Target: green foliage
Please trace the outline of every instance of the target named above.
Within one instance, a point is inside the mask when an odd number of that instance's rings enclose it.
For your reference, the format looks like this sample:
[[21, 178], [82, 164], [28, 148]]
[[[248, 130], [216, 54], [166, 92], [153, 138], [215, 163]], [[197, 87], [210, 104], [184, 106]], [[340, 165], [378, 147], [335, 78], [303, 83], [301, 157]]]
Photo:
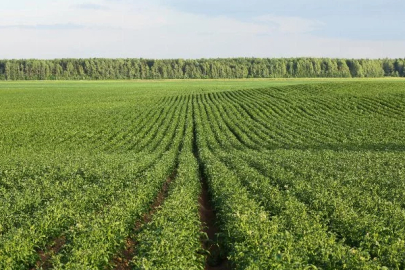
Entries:
[[284, 58], [278, 59], [262, 58], [198, 59], [194, 60], [172, 59], [159, 60], [143, 59], [110, 59], [95, 58], [91, 59], [19, 60], [0, 60], [0, 79], [5, 80], [107, 80], [130, 79], [206, 79], [263, 78], [290, 78], [295, 77], [299, 78], [334, 77], [344, 78], [349, 77], [364, 77], [405, 76], [404, 59], [385, 59], [381, 60], [359, 59], [352, 60], [329, 58]]
[[[402, 83], [394, 84], [363, 83], [357, 84], [301, 85], [279, 88], [204, 94], [199, 97], [201, 121], [199, 125], [200, 135], [200, 149], [204, 153], [207, 173], [221, 219], [225, 243], [229, 243], [228, 254], [237, 269], [260, 269], [268, 267], [287, 269], [293, 268], [352, 269], [403, 269], [405, 252], [403, 223], [405, 223], [402, 198], [404, 183], [403, 169], [405, 162], [402, 152], [404, 148], [399, 130], [404, 130], [403, 119], [404, 92]], [[242, 225], [253, 234], [247, 237], [243, 229], [238, 227]], [[248, 222], [236, 218], [243, 217], [243, 213], [250, 217]], [[265, 213], [255, 209], [260, 206], [264, 207]], [[233, 194], [239, 199], [238, 206], [234, 201]], [[272, 233], [278, 235], [274, 239]]]
[[140, 269], [203, 269], [204, 265], [204, 252], [202, 248], [200, 240], [203, 236], [201, 232], [201, 224], [199, 218], [199, 212], [198, 198], [201, 192], [197, 160], [193, 155], [193, 124], [191, 102], [189, 101], [188, 106], [186, 128], [183, 141], [182, 148], [178, 157], [178, 165], [175, 178], [172, 183], [167, 198], [159, 210], [153, 217], [151, 222], [144, 227], [136, 237], [139, 244], [136, 249], [136, 255], [133, 259], [133, 264]]
[[[221, 257], [227, 257], [233, 269], [403, 269], [405, 265], [405, 162], [403, 136], [405, 132], [405, 85], [401, 80], [315, 81], [286, 81], [238, 80], [232, 81], [124, 82], [0, 82], [0, 237], [0, 269], [23, 269], [40, 268], [41, 254], [48, 254], [47, 264], [56, 269], [113, 269], [129, 238], [136, 242], [129, 266], [135, 269], [203, 269], [206, 253], [201, 242], [206, 238], [200, 218], [198, 200], [202, 190], [201, 177], [208, 183], [208, 192], [216, 213]], [[348, 76], [352, 65], [361, 66], [356, 72], [365, 76], [381, 76], [381, 72], [372, 61], [336, 61], [325, 59], [318, 63], [307, 59], [302, 59], [276, 71], [283, 76], [302, 76], [306, 69], [317, 76]], [[236, 70], [247, 76], [273, 76], [273, 65], [281, 65], [284, 61], [255, 59], [253, 67], [238, 70], [238, 64], [246, 59], [237, 59], [230, 69], [215, 63], [197, 63], [203, 72], [201, 78], [216, 76]], [[146, 76], [175, 76], [172, 70], [180, 70], [189, 76], [196, 76], [196, 62], [172, 60], [170, 69], [165, 68], [165, 60], [149, 60], [136, 70]], [[72, 62], [58, 63], [59, 76], [87, 76], [85, 70], [90, 70], [94, 76], [102, 76], [95, 61], [86, 60], [82, 71]], [[120, 77], [122, 66], [134, 67], [135, 63], [122, 60], [118, 63], [105, 61], [103, 71]], [[144, 219], [169, 176], [171, 181], [159, 207], [154, 210], [149, 220]], [[404, 63], [384, 61], [384, 74], [391, 73]], [[34, 72], [38, 78], [47, 74], [47, 68], [36, 62], [29, 70], [42, 69], [43, 73]], [[19, 72], [8, 64], [0, 65], [17, 76]], [[262, 73], [264, 66], [272, 72]], [[138, 76], [128, 70], [130, 76]]]

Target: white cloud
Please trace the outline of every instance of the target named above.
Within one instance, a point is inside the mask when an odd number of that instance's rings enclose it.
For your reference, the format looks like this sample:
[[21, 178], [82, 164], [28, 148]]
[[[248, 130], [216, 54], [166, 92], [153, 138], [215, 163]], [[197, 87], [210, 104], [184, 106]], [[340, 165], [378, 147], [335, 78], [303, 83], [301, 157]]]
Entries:
[[297, 17], [287, 17], [268, 15], [263, 16], [254, 17], [254, 21], [267, 24], [274, 25], [276, 30], [282, 33], [293, 34], [306, 33], [314, 31], [324, 27], [324, 23], [320, 21]]
[[92, 3], [81, 3], [83, 4], [79, 4], [72, 6], [79, 9], [99, 10], [108, 10], [108, 6], [107, 8], [106, 6]]
[[65, 24], [55, 24], [35, 25], [9, 25], [1, 26], [0, 24], [0, 29], [26, 29], [45, 30], [65, 30], [80, 29], [87, 28], [83, 25], [80, 25], [69, 23]]
[[250, 21], [243, 21], [225, 16], [219, 17], [211, 17], [184, 12], [156, 5], [150, 2], [145, 3], [124, 1], [107, 1], [88, 2], [92, 5], [85, 8], [77, 8], [82, 2], [78, 0], [45, 2], [41, 5], [28, 5], [26, 9], [0, 10], [0, 36], [4, 38], [0, 44], [1, 57], [10, 58], [112, 57], [179, 58], [221, 57], [282, 57], [305, 56], [328, 57], [402, 57], [405, 41], [389, 41], [385, 42], [369, 41], [356, 41], [345, 39], [321, 38], [310, 33], [324, 26], [321, 22], [297, 17], [283, 17], [270, 15], [258, 17]]

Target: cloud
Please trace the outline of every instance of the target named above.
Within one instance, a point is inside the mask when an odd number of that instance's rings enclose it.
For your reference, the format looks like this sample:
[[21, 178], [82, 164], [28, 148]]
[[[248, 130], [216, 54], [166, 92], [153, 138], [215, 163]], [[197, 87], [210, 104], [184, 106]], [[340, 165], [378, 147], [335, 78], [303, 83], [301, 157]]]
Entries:
[[83, 3], [85, 4], [80, 4], [73, 6], [78, 9], [93, 10], [106, 10], [110, 9], [106, 6], [98, 4], [90, 3]]
[[260, 23], [269, 24], [276, 28], [277, 31], [281, 33], [291, 34], [306, 33], [312, 32], [324, 28], [325, 24], [318, 20], [314, 20], [298, 17], [277, 16], [269, 15], [259, 16], [254, 18], [253, 20]]
[[89, 7], [79, 8], [82, 3], [78, 0], [48, 2], [41, 0], [46, 2], [31, 9], [0, 10], [0, 36], [7, 38], [0, 42], [1, 57], [10, 58], [117, 57], [170, 58], [231, 57], [293, 57], [305, 56], [328, 57], [367, 57], [371, 58], [382, 57], [403, 57], [404, 41], [398, 40], [394, 41], [356, 40], [348, 38], [322, 37], [317, 32], [327, 30], [329, 23], [323, 23], [324, 20], [311, 19], [294, 16], [261, 15], [246, 19], [224, 15], [212, 16], [192, 13], [166, 6], [159, 5], [151, 0], [147, 2], [123, 0], [102, 0], [91, 2], [106, 8], [97, 12]]
[[83, 25], [74, 24], [70, 23], [65, 23], [67, 24], [49, 24], [29, 25], [0, 25], [0, 29], [26, 29], [31, 30], [29, 29], [40, 30], [73, 30], [82, 29], [86, 27]]
[[234, 32], [225, 32], [211, 30], [210, 35], [203, 35], [196, 31], [187, 31], [184, 27], [177, 30], [160, 28], [152, 32], [147, 29], [135, 30], [128, 29], [116, 30], [94, 29], [85, 28], [69, 31], [50, 30], [44, 31], [32, 31], [32, 29], [0, 29], [0, 35], [10, 37], [7, 41], [0, 43], [0, 49], [3, 53], [1, 57], [10, 58], [67, 58], [71, 57], [82, 58], [91, 57], [116, 58], [182, 58], [237, 57], [298, 57], [302, 56], [315, 57], [377, 58], [392, 57], [402, 57], [405, 41], [378, 42], [374, 41], [355, 41], [348, 39], [341, 39], [321, 38], [307, 34], [284, 35], [280, 33], [263, 36], [259, 36], [246, 32], [242, 33]]

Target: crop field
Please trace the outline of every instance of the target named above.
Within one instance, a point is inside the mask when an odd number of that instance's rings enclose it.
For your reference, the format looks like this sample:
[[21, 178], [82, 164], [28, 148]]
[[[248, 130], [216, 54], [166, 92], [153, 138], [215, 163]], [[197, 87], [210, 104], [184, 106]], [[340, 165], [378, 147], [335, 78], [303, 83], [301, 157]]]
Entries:
[[391, 80], [206, 80], [71, 82], [0, 82], [0, 269], [399, 269], [405, 269], [405, 80]]

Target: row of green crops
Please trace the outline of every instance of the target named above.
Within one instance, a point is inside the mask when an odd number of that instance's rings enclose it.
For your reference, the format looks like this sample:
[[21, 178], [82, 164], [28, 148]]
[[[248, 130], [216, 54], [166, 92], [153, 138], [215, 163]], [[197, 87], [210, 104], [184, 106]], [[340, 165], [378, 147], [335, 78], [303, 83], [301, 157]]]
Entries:
[[[80, 160], [79, 165], [86, 164], [88, 168], [75, 168], [78, 164], [63, 167], [64, 157], [52, 161], [56, 166], [44, 172], [40, 170], [38, 174], [27, 169], [4, 170], [2, 180], [3, 187], [2, 194], [2, 236], [0, 240], [0, 252], [2, 268], [7, 269], [25, 268], [36, 263], [39, 259], [38, 250], [46, 249], [55, 239], [63, 237], [67, 240], [59, 254], [53, 258], [55, 267], [67, 268], [88, 267], [101, 267], [109, 264], [110, 257], [115, 253], [118, 247], [123, 246], [125, 239], [135, 222], [147, 209], [168, 175], [174, 170], [177, 153], [181, 143], [185, 122], [181, 115], [185, 113], [186, 105], [179, 99], [180, 106], [169, 106], [161, 127], [165, 133], [156, 134], [150, 126], [155, 126], [154, 122], [145, 127], [145, 136], [136, 142], [145, 147], [140, 151], [129, 151], [124, 155], [117, 156], [113, 154]], [[86, 161], [95, 163], [87, 165]], [[105, 168], [99, 167], [100, 162]]]
[[[241, 163], [236, 162], [237, 169], [217, 159], [221, 154], [228, 158], [235, 157], [235, 153], [228, 154], [220, 151], [221, 147], [215, 139], [214, 133], [215, 127], [204, 126], [200, 132], [206, 134], [206, 142], [201, 142], [201, 148], [212, 150], [206, 152], [207, 175], [213, 188], [214, 200], [218, 200], [217, 207], [222, 219], [225, 237], [236, 237], [231, 239], [225, 238], [224, 242], [228, 242], [229, 256], [233, 259], [235, 266], [241, 269], [260, 269], [268, 267], [277, 268], [302, 268], [321, 265], [325, 268], [332, 269], [340, 268], [357, 269], [371, 268], [374, 264], [363, 260], [364, 253], [353, 253], [350, 248], [336, 240], [333, 235], [329, 235], [323, 226], [307, 213], [305, 206], [294, 198], [289, 198], [283, 194], [276, 188], [272, 188], [264, 178], [263, 184], [259, 182], [260, 178], [255, 175], [251, 176], [247, 172], [247, 168]], [[235, 140], [231, 135], [223, 138], [222, 142]], [[206, 106], [206, 116], [213, 113], [210, 106]], [[260, 206], [260, 200], [266, 203], [265, 207]], [[281, 211], [282, 215], [275, 215]], [[213, 123], [208, 120], [204, 123]], [[218, 132], [216, 136], [222, 136]], [[228, 205], [228, 208], [222, 208]], [[229, 235], [225, 234], [230, 231]]]
[[[122, 257], [128, 257], [125, 267], [135, 269], [204, 269], [209, 251], [204, 249], [204, 242], [216, 241], [220, 254], [216, 259], [227, 257], [229, 268], [236, 269], [400, 269], [405, 268], [405, 129], [405, 85], [402, 81], [384, 82], [373, 81], [345, 82], [329, 82], [266, 86], [261, 82], [217, 82], [194, 82], [106, 83], [92, 82], [58, 84], [52, 83], [21, 83], [0, 85], [0, 269], [114, 269]], [[202, 192], [207, 192], [215, 213], [218, 236], [214, 239], [206, 239], [199, 200]], [[124, 252], [129, 242], [133, 245], [130, 254]]]
[[[237, 269], [257, 269], [272, 265], [280, 268], [361, 269], [376, 269], [380, 268], [403, 269], [405, 261], [405, 214], [403, 201], [405, 178], [403, 174], [405, 162], [403, 139], [405, 127], [405, 103], [404, 88], [393, 85], [363, 84], [342, 84], [338, 85], [319, 85], [204, 94], [199, 96], [202, 117], [201, 138], [201, 148], [209, 150], [204, 162], [208, 165], [207, 174], [212, 188], [223, 188], [228, 182], [233, 196], [237, 188], [239, 198], [244, 198], [245, 194], [265, 211], [267, 217], [260, 222], [250, 218], [249, 222], [274, 224], [274, 231], [267, 232], [266, 236], [277, 231], [278, 240], [267, 240], [265, 247], [260, 241], [266, 238], [260, 234], [264, 228], [251, 229], [252, 235], [245, 237], [241, 231], [229, 234], [229, 222], [233, 226], [244, 224], [248, 229], [251, 225], [233, 219], [244, 212], [239, 209], [223, 208], [229, 198], [220, 198], [217, 205], [223, 225], [224, 233], [237, 238], [223, 240], [230, 244], [228, 254]], [[250, 210], [255, 208], [251, 202], [245, 201]], [[221, 190], [218, 196], [224, 196], [228, 190]], [[254, 244], [249, 242], [256, 238], [254, 233], [260, 235]], [[263, 216], [258, 209], [256, 216]], [[240, 252], [240, 245], [247, 249]]]
[[190, 98], [188, 105], [186, 128], [182, 148], [179, 154], [178, 161], [178, 165], [175, 179], [169, 191], [168, 196], [162, 206], [152, 218], [151, 222], [147, 224], [135, 238], [140, 243], [136, 249], [136, 256], [132, 261], [137, 268], [144, 269], [203, 269], [204, 265], [204, 252], [200, 240], [205, 237], [201, 232], [201, 226], [199, 212], [198, 198], [201, 192], [201, 185], [199, 179], [198, 165], [196, 157], [193, 154], [193, 143], [194, 137], [193, 130], [192, 103]]

